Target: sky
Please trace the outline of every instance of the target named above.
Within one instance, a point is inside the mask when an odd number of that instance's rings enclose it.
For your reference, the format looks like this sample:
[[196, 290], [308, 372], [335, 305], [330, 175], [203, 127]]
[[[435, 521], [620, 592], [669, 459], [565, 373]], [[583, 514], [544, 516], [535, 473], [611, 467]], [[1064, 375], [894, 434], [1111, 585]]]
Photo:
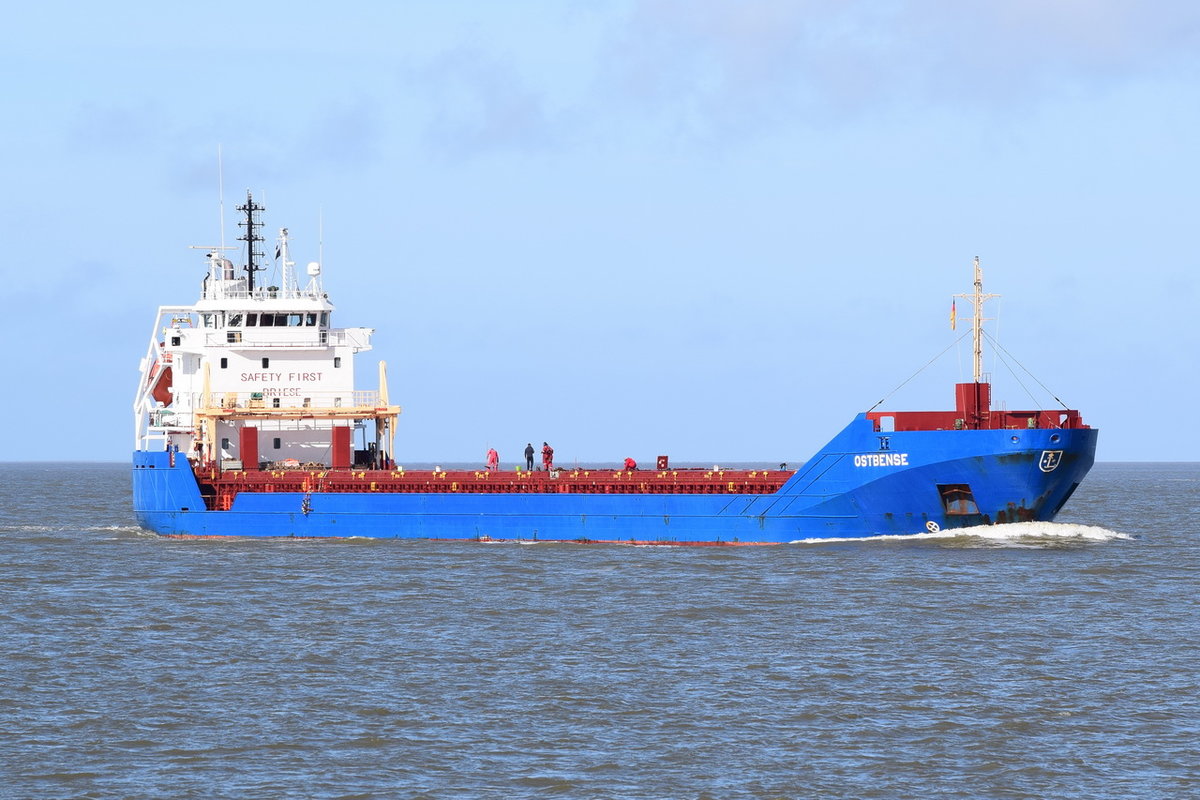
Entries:
[[239, 235], [233, 210], [249, 189], [265, 207], [266, 235], [288, 226], [297, 263], [320, 259], [337, 326], [375, 327], [374, 349], [357, 357], [360, 388], [375, 388], [377, 360], [387, 361], [391, 400], [403, 407], [396, 447], [399, 463], [481, 461], [491, 445], [511, 464], [527, 442], [551, 442], [562, 465], [670, 455], [675, 462], [804, 461], [861, 411], [951, 409], [954, 382], [971, 379], [970, 342], [948, 326], [952, 295], [971, 291], [973, 257], [982, 259], [992, 335], [1010, 357], [984, 356], [997, 404], [1011, 409], [1072, 407], [1100, 431], [1098, 461], [1200, 461], [1200, 439], [1189, 408], [1200, 392], [1196, 355], [1200, 4], [1139, 0], [842, 0], [658, 0], [527, 2], [364, 2], [311, 8], [279, 2], [81, 4], [50, 1], [13, 10], [0, 34], [6, 120], [0, 130], [3, 333], [11, 379], [0, 395], [0, 460], [126, 460], [133, 445], [132, 397], [158, 305], [194, 303], [205, 268], [202, 247], [216, 244]]

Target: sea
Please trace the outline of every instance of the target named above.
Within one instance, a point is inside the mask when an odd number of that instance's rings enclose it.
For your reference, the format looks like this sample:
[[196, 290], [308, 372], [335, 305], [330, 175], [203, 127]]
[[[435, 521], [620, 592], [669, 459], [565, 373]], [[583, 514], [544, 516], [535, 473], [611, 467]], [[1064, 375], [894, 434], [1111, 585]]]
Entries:
[[6, 464], [0, 472], [0, 798], [1031, 798], [1185, 798], [1200, 796], [1200, 464], [1098, 464], [1055, 523], [1030, 523], [916, 537], [797, 543], [772, 547], [684, 547], [375, 540], [172, 540], [141, 531], [131, 519], [128, 464]]

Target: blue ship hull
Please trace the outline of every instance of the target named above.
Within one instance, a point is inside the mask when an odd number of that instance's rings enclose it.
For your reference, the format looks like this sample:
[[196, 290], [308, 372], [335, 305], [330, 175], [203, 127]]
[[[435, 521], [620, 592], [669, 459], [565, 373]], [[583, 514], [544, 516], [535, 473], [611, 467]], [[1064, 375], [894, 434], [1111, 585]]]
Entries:
[[647, 494], [360, 492], [344, 493], [242, 492], [227, 510], [207, 510], [190, 463], [165, 452], [133, 452], [133, 505], [139, 525], [163, 535], [187, 536], [411, 538], [726, 544], [781, 543], [800, 540], [902, 534], [1029, 520], [1051, 521], [1093, 465], [1098, 430], [1081, 428], [894, 431], [882, 437], [871, 420], [861, 414], [773, 494]]

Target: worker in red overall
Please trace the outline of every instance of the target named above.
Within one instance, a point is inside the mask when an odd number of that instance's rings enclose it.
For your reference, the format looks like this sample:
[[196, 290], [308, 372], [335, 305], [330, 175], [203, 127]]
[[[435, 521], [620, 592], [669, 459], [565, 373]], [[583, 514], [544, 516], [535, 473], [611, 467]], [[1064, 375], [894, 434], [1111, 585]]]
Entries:
[[490, 448], [487, 452], [486, 458], [487, 470], [490, 471], [498, 471], [499, 458], [498, 453], [494, 448]]
[[637, 470], [637, 464], [635, 460], [631, 457], [627, 457], [624, 461], [624, 466], [627, 471], [632, 471]]
[[543, 468], [545, 471], [549, 471], [553, 469], [553, 458], [554, 450], [547, 442], [543, 442], [542, 455]]

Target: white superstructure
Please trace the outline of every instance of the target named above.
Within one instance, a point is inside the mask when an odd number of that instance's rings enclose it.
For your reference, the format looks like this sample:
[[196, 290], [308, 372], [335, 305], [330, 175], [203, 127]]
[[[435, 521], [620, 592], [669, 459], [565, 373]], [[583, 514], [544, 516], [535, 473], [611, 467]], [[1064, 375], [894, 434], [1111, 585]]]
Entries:
[[322, 288], [320, 264], [308, 263], [302, 287], [290, 257], [287, 228], [279, 231], [276, 253], [281, 285], [255, 286], [255, 249], [258, 207], [248, 195], [246, 214], [247, 265], [239, 271], [218, 248], [209, 253], [200, 298], [193, 306], [160, 306], [142, 368], [135, 403], [135, 450], [175, 450], [200, 463], [252, 469], [277, 463], [350, 466], [355, 445], [379, 466], [390, 458], [398, 407], [388, 405], [384, 365], [380, 362], [378, 390], [355, 391], [354, 354], [371, 349], [372, 328], [332, 328], [333, 306]]

